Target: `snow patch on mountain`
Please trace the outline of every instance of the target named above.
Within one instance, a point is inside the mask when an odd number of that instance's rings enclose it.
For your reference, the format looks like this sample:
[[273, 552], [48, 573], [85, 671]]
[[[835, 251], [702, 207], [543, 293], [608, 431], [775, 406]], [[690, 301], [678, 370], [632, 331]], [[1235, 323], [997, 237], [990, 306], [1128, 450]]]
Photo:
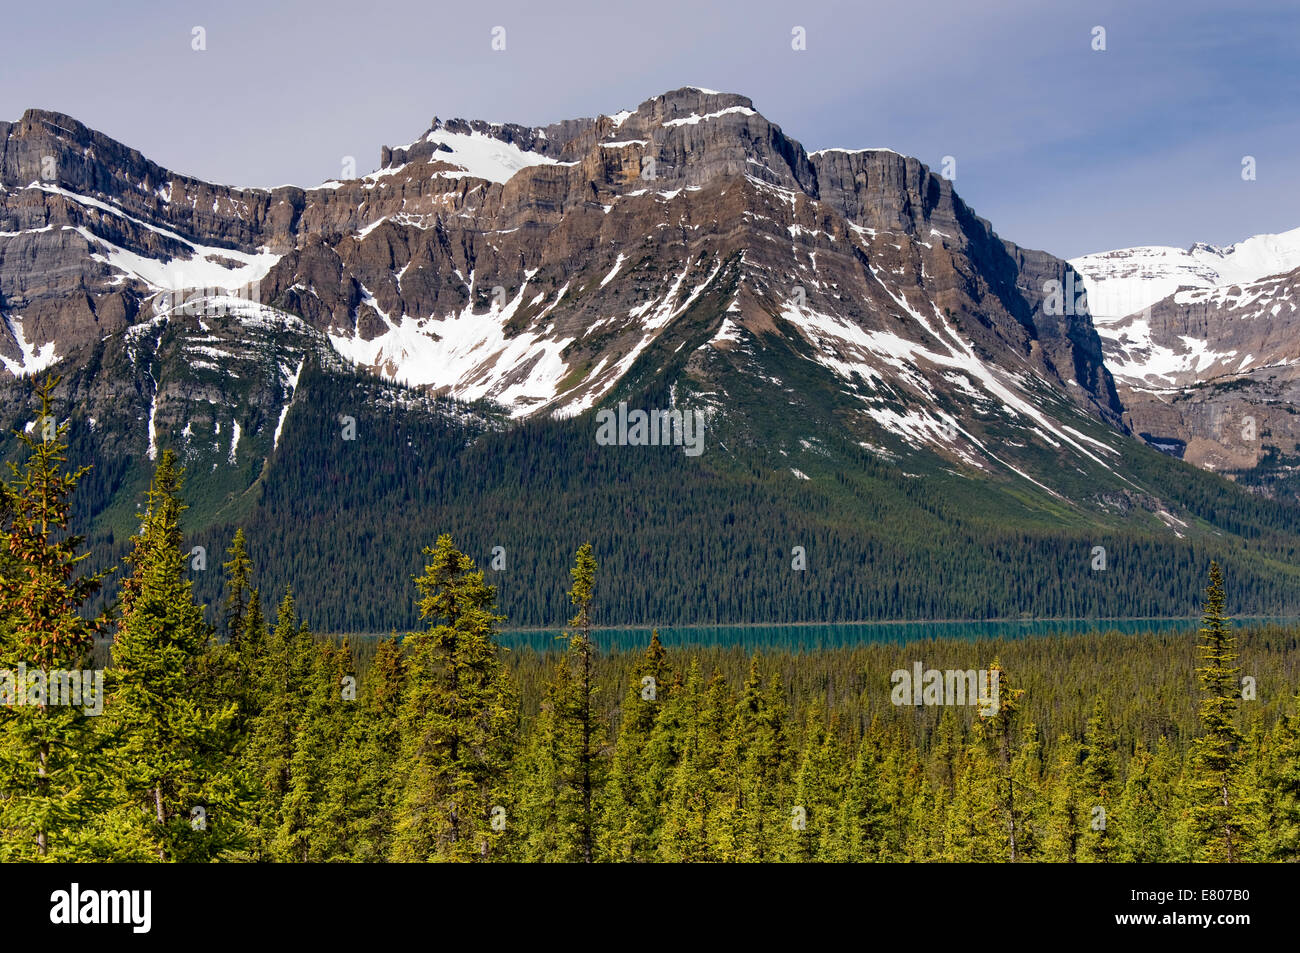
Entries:
[[366, 303], [371, 304], [389, 329], [368, 341], [346, 334], [327, 336], [337, 352], [355, 363], [385, 370], [390, 379], [412, 386], [429, 386], [468, 402], [488, 397], [508, 407], [515, 417], [530, 413], [537, 403], [551, 399], [570, 368], [559, 355], [573, 339], [552, 340], [532, 331], [505, 338], [505, 327], [522, 304], [528, 284], [526, 280], [516, 295], [503, 309], [494, 305], [484, 313], [475, 313], [470, 305], [457, 314], [419, 319], [406, 315], [396, 320], [379, 310], [369, 292], [363, 288]]
[[704, 121], [712, 120], [730, 114], [737, 114], [747, 116], [757, 115], [755, 110], [741, 106], [731, 106], [715, 112], [702, 115], [696, 114], [681, 118], [670, 120], [663, 123], [663, 127], [672, 127], [684, 125], [694, 125]]
[[571, 165], [538, 153], [522, 149], [515, 145], [479, 132], [458, 133], [439, 128], [430, 131], [424, 140], [443, 146], [430, 158], [430, 162], [446, 163], [461, 168], [461, 173], [441, 171], [437, 175], [453, 178], [466, 175], [502, 184], [523, 168], [542, 165]]
[[288, 412], [295, 396], [302, 370], [305, 364], [305, 357], [290, 374], [287, 365], [280, 365], [280, 371], [284, 378], [284, 382], [289, 393], [284, 405], [281, 410], [273, 436], [273, 450], [278, 447], [278, 444]]
[[0, 355], [0, 361], [7, 370], [16, 377], [22, 374], [34, 374], [56, 363], [59, 359], [55, 349], [55, 343], [51, 341], [37, 347], [30, 343], [25, 336], [22, 318], [17, 315], [6, 315], [4, 319], [19, 350], [21, 356], [16, 360]]

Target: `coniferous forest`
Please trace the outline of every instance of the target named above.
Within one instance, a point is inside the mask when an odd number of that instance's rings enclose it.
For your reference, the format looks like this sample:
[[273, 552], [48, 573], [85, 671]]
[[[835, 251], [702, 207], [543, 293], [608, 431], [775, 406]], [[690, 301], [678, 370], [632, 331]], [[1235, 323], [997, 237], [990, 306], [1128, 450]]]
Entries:
[[[0, 708], [0, 861], [323, 862], [532, 861], [573, 862], [789, 861], [1222, 862], [1300, 860], [1300, 630], [1283, 626], [1237, 628], [1231, 620], [1232, 589], [1216, 562], [1206, 564], [1204, 591], [1185, 594], [1202, 611], [1200, 629], [1179, 633], [875, 645], [799, 654], [724, 646], [668, 651], [655, 635], [640, 653], [603, 654], [593, 639], [602, 606], [600, 540], [580, 545], [569, 564], [549, 567], [568, 587], [567, 633], [552, 652], [512, 651], [502, 646], [497, 591], [451, 536], [431, 530], [419, 576], [392, 579], [392, 600], [410, 600], [420, 621], [412, 632], [354, 643], [311, 630], [316, 607], [266, 585], [242, 528], [227, 540], [221, 604], [204, 607], [196, 598], [185, 529], [185, 474], [170, 450], [160, 456], [109, 605], [99, 598], [111, 571], [90, 571], [85, 539], [69, 531], [81, 468], [69, 468], [63, 428], [20, 435], [26, 449], [0, 493], [0, 670], [28, 675], [0, 685], [10, 702]], [[900, 693], [895, 682], [916, 663], [932, 669], [977, 670], [995, 705], [933, 704], [927, 687]], [[55, 704], [59, 673], [91, 671], [104, 666], [102, 704]]]

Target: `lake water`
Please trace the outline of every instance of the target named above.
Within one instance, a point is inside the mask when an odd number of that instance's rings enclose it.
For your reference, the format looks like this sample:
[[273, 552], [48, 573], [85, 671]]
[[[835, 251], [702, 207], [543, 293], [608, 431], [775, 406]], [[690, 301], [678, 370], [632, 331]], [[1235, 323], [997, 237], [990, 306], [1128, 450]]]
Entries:
[[[737, 645], [752, 649], [814, 650], [884, 642], [898, 644], [934, 638], [954, 639], [1021, 638], [1047, 635], [1116, 632], [1131, 634], [1172, 631], [1193, 632], [1199, 628], [1200, 618], [1153, 618], [1149, 619], [1108, 619], [836, 623], [820, 624], [727, 626], [658, 626], [661, 642], [666, 646]], [[599, 647], [607, 652], [642, 649], [650, 642], [651, 626], [594, 630], [593, 637]], [[498, 637], [504, 646], [544, 651], [565, 646], [560, 630], [507, 630]], [[1268, 624], [1293, 624], [1298, 620], [1286, 618], [1235, 618], [1234, 627]]]

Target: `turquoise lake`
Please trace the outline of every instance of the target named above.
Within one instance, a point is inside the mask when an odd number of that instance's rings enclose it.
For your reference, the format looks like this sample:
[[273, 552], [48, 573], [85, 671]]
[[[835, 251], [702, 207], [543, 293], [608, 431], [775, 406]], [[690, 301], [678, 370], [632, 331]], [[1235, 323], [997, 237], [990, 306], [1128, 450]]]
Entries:
[[[1194, 632], [1199, 626], [1199, 618], [1154, 618], [1142, 619], [1018, 620], [995, 621], [879, 622], [782, 625], [658, 626], [660, 638], [664, 646], [737, 645], [750, 649], [776, 649], [807, 650], [844, 647], [883, 642], [898, 644], [934, 638], [961, 639], [1007, 638], [1012, 639], [1059, 634], [1118, 632], [1130, 634], [1172, 631]], [[594, 630], [594, 638], [599, 647], [608, 651], [636, 650], [649, 642], [652, 626]], [[564, 646], [560, 629], [550, 630], [505, 630], [498, 639], [505, 646], [543, 651]], [[1296, 618], [1236, 618], [1233, 623], [1237, 628], [1265, 624], [1295, 624]]]

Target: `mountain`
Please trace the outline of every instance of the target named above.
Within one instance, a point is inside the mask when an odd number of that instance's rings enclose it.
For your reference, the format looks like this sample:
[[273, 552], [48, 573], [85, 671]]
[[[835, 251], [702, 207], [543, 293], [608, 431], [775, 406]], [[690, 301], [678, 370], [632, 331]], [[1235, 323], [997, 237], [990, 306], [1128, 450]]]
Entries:
[[[614, 114], [538, 127], [437, 119], [411, 144], [381, 149], [378, 170], [311, 188], [233, 189], [176, 174], [66, 116], [35, 110], [0, 128], [0, 351], [7, 374], [0, 405], [13, 426], [30, 425], [31, 374], [57, 370], [76, 454], [97, 464], [80, 516], [106, 546], [121, 548], [157, 449], [177, 446], [189, 471], [190, 524], [216, 541], [242, 523], [277, 577], [299, 588], [356, 595], [321, 624], [374, 631], [411, 618], [392, 597], [437, 531], [450, 530], [484, 561], [498, 544], [508, 555], [501, 596], [514, 621], [537, 625], [561, 617], [564, 591], [536, 583], [584, 537], [603, 539], [611, 621], [688, 621], [677, 594], [706, 586], [709, 621], [1173, 612], [1174, 593], [1195, 590], [1207, 545], [1252, 575], [1254, 605], [1272, 610], [1289, 604], [1294, 511], [1251, 498], [1136, 441], [1087, 310], [1052, 307], [1053, 291], [1084, 282], [1066, 261], [1004, 241], [924, 164], [886, 149], [806, 151], [743, 97], [686, 86]], [[673, 446], [608, 446], [599, 439], [599, 413], [671, 410], [706, 420], [701, 455]], [[1098, 572], [1093, 549], [1110, 544], [1111, 562]]]
[[1300, 393], [1300, 348], [1297, 344], [1300, 267], [1300, 228], [1278, 235], [1261, 235], [1222, 249], [1198, 243], [1189, 249], [1138, 248], [1085, 256], [1071, 262], [1084, 278], [1088, 304], [1105, 349], [1107, 367], [1114, 376], [1130, 426], [1153, 445], [1205, 468], [1222, 472], [1260, 491], [1295, 498], [1300, 491], [1300, 430], [1294, 409]]
[[1280, 234], [1255, 236], [1223, 248], [1199, 242], [1186, 249], [1163, 246], [1144, 246], [1090, 254], [1071, 259], [1070, 263], [1084, 278], [1090, 312], [1099, 329], [1154, 304], [1181, 289], [1206, 289], [1254, 282], [1264, 277], [1289, 272], [1300, 266], [1300, 227]]

